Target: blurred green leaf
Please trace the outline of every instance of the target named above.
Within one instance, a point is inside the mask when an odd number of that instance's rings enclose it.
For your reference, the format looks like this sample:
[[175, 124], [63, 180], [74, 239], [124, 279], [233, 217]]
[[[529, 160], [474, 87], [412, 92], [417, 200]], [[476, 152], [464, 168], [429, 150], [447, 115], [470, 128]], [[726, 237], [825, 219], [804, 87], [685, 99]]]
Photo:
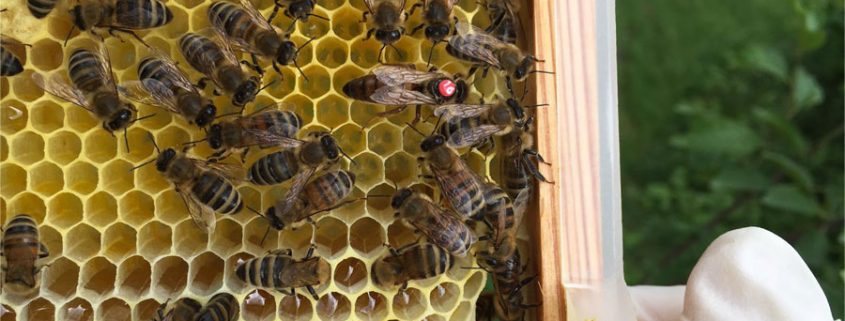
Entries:
[[793, 155], [805, 155], [805, 154], [809, 148], [809, 145], [794, 123], [789, 122], [782, 116], [762, 108], [756, 108], [752, 110], [753, 117], [772, 128], [788, 143]]
[[795, 72], [793, 82], [793, 93], [792, 91], [793, 103], [799, 108], [804, 109], [816, 106], [823, 100], [824, 96], [823, 92], [815, 78], [804, 69], [799, 67]]
[[767, 151], [762, 154], [763, 159], [772, 163], [794, 181], [801, 186], [801, 188], [808, 192], [813, 192], [814, 181], [809, 171], [802, 165], [784, 155]]
[[745, 168], [744, 169], [736, 168], [730, 168], [722, 171], [710, 181], [710, 187], [715, 190], [724, 191], [761, 191], [770, 185], [770, 180], [757, 170]]
[[767, 191], [762, 200], [763, 204], [772, 208], [809, 215], [814, 215], [820, 213], [821, 209], [817, 203], [805, 192], [795, 186], [788, 184], [781, 184], [773, 187]]
[[746, 64], [755, 69], [775, 76], [779, 79], [785, 81], [787, 78], [788, 69], [786, 60], [781, 53], [781, 52], [771, 47], [760, 45], [753, 45], [745, 49], [742, 54], [743, 59]]
[[817, 267], [823, 265], [825, 262], [827, 252], [829, 247], [828, 240], [823, 231], [813, 230], [809, 230], [804, 236], [800, 238], [795, 246], [796, 249], [807, 264], [812, 267]]
[[751, 153], [759, 147], [760, 140], [756, 133], [745, 124], [726, 119], [720, 119], [722, 120], [709, 122], [701, 128], [697, 128], [685, 134], [673, 136], [670, 141], [674, 146], [683, 148], [696, 153], [709, 154], [717, 156], [742, 157]]

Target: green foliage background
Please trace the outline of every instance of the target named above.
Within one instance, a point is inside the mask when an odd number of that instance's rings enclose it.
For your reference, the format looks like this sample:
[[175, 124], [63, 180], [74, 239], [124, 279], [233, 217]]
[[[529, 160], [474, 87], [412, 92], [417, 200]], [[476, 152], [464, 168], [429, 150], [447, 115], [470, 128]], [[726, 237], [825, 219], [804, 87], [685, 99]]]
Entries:
[[625, 0], [617, 2], [617, 27], [625, 264], [628, 284], [684, 284], [691, 269], [708, 244], [720, 234], [738, 227], [757, 226], [769, 229], [795, 246], [821, 283], [837, 318], [843, 317], [843, 243], [843, 152], [843, 1], [809, 0]]

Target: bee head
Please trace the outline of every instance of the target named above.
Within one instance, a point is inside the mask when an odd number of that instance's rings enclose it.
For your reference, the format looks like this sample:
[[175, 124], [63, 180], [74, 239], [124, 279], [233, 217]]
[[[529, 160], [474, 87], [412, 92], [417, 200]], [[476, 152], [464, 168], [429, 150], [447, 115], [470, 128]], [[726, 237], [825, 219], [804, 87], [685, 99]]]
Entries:
[[425, 28], [425, 34], [426, 38], [433, 42], [437, 42], [441, 41], [448, 35], [450, 31], [450, 26], [447, 24], [440, 23], [436, 24], [431, 24]]
[[507, 99], [506, 103], [511, 110], [516, 120], [521, 123], [525, 121], [525, 115], [524, 110], [518, 102], [513, 98], [508, 98], [510, 99]]
[[284, 41], [279, 47], [276, 53], [276, 57], [275, 59], [278, 64], [283, 65], [288, 65], [292, 63], [296, 57], [297, 49], [295, 45], [292, 41]]
[[529, 55], [528, 55], [519, 63], [514, 72], [513, 77], [517, 80], [522, 80], [526, 78], [529, 73], [533, 68], [535, 63], [535, 58]]
[[161, 152], [158, 156], [156, 160], [156, 169], [160, 172], [165, 172], [168, 166], [176, 156], [176, 151], [172, 148], [168, 148]]
[[410, 189], [406, 188], [402, 188], [398, 190], [397, 191], [392, 198], [391, 203], [391, 207], [395, 209], [398, 209], [406, 200], [406, 199], [412, 195], [412, 191]]
[[201, 127], [205, 127], [213, 121], [216, 115], [216, 108], [210, 100], [206, 105], [204, 105], [197, 116], [194, 121], [197, 126]]
[[378, 41], [384, 44], [391, 44], [396, 42], [400, 39], [402, 34], [400, 30], [378, 30], [375, 32], [375, 36]]
[[308, 21], [309, 13], [312, 11], [313, 5], [312, 1], [294, 1], [289, 3], [287, 9], [288, 14], [293, 17], [297, 20]]
[[335, 139], [330, 135], [326, 134], [320, 138], [320, 142], [322, 147], [325, 154], [329, 159], [334, 160], [338, 158], [340, 153]]
[[428, 152], [436, 148], [445, 144], [445, 137], [439, 134], [435, 134], [424, 139], [421, 144], [420, 147], [423, 152]]
[[232, 103], [236, 106], [243, 106], [253, 100], [254, 100], [260, 85], [257, 77], [251, 77], [250, 79], [244, 82], [235, 90], [235, 94], [232, 98]]
[[209, 143], [209, 145], [212, 149], [216, 150], [221, 148], [223, 143], [222, 138], [222, 126], [218, 123], [211, 126], [208, 130], [207, 138]]
[[275, 215], [275, 206], [271, 206], [266, 210], [265, 215], [264, 215], [267, 219], [270, 225], [277, 230], [281, 230], [285, 228], [285, 224]]
[[115, 131], [124, 128], [130, 124], [132, 120], [134, 114], [133, 109], [124, 107], [117, 112], [112, 119], [105, 123], [104, 124], [104, 128], [109, 131]]

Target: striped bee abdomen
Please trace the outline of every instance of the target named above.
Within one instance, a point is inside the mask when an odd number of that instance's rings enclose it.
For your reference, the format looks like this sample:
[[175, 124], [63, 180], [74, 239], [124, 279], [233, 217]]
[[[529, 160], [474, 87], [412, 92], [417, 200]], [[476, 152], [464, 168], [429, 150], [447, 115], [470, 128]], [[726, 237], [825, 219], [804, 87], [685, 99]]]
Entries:
[[9, 50], [4, 46], [0, 46], [0, 76], [11, 76], [19, 74], [23, 71], [23, 67], [19, 59]]
[[182, 53], [186, 60], [192, 67], [201, 72], [208, 75], [213, 73], [217, 66], [223, 64], [226, 59], [222, 50], [213, 40], [201, 35], [193, 33], [189, 33], [181, 37], [179, 45]]
[[116, 24], [130, 29], [145, 29], [157, 27], [167, 24], [173, 19], [173, 15], [163, 2], [156, 0], [117, 0], [114, 7], [115, 12], [114, 16]]
[[27, 6], [29, 10], [33, 16], [39, 19], [43, 18], [49, 14], [58, 2], [58, 0], [27, 0]]
[[346, 83], [343, 87], [343, 91], [346, 96], [358, 100], [372, 102], [371, 95], [379, 88], [383, 87], [385, 84], [378, 80], [377, 76], [373, 75], [367, 75], [362, 77], [356, 78]]
[[237, 321], [239, 318], [239, 304], [237, 300], [233, 295], [226, 293], [219, 293], [214, 295], [200, 311], [196, 317], [196, 321]]
[[299, 169], [299, 163], [294, 152], [290, 150], [285, 150], [273, 153], [265, 156], [256, 161], [249, 169], [248, 174], [248, 180], [257, 185], [270, 185], [282, 183], [290, 179], [298, 173]]
[[164, 62], [158, 58], [152, 57], [148, 57], [141, 61], [138, 66], [138, 71], [139, 79], [143, 80], [146, 79], [153, 79], [158, 81], [171, 90], [175, 89], [175, 83], [171, 76], [165, 71]]
[[248, 14], [239, 6], [230, 2], [214, 2], [209, 8], [207, 12], [209, 20], [225, 32], [229, 36], [233, 38], [248, 39], [253, 39], [256, 32], [260, 30], [258, 25], [253, 22]]
[[203, 172], [192, 187], [192, 193], [197, 200], [210, 207], [216, 212], [222, 214], [233, 214], [239, 212], [243, 206], [242, 200], [238, 191], [229, 181], [212, 171]]
[[100, 57], [94, 53], [85, 49], [78, 49], [70, 55], [68, 62], [68, 73], [75, 87], [84, 92], [94, 92], [106, 86], [105, 80], [103, 74], [110, 71], [103, 71], [100, 61]]
[[419, 260], [419, 270], [413, 269], [409, 269], [409, 276], [413, 279], [423, 279], [436, 276], [444, 273], [451, 268], [454, 263], [450, 254], [434, 244], [423, 244], [416, 249], [418, 257], [411, 260], [407, 260], [406, 263], [410, 263]]
[[249, 284], [260, 287], [281, 290], [290, 286], [284, 284], [280, 278], [282, 270], [289, 267], [293, 261], [289, 256], [283, 255], [267, 255], [267, 256], [251, 259], [238, 266], [236, 273], [239, 279]]

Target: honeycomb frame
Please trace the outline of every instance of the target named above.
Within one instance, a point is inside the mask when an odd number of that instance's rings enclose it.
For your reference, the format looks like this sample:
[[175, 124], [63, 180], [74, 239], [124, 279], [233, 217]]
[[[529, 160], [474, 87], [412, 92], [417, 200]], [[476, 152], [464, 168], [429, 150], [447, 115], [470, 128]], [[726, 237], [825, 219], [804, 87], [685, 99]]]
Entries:
[[[406, 292], [375, 287], [368, 275], [373, 262], [388, 252], [381, 244], [401, 245], [415, 239], [411, 231], [395, 220], [386, 200], [376, 198], [341, 208], [319, 217], [316, 226], [271, 233], [264, 245], [260, 244], [267, 222], [246, 211], [233, 216], [218, 216], [217, 230], [208, 236], [195, 227], [171, 185], [150, 166], [128, 173], [129, 168], [156, 155], [145, 134], [152, 133], [160, 146], [174, 146], [203, 137], [203, 133], [177, 116], [149, 106], [137, 105], [140, 115], [157, 114], [129, 128], [130, 153], [122, 141], [104, 132], [90, 112], [54, 98], [34, 85], [31, 74], [65, 73], [69, 48], [94, 46], [99, 40], [75, 30], [66, 48], [61, 45], [71, 25], [64, 15], [65, 1], [42, 21], [31, 16], [21, 0], [0, 16], [0, 32], [33, 45], [27, 52], [24, 73], [0, 79], [0, 223], [17, 213], [30, 213], [40, 225], [41, 239], [50, 249], [39, 290], [25, 297], [3, 291], [0, 295], [0, 320], [149, 320], [162, 302], [184, 296], [200, 299], [220, 291], [232, 292], [241, 302], [241, 320], [472, 320], [476, 299], [485, 287], [487, 276], [483, 270], [459, 268], [475, 266], [471, 257], [456, 263], [457, 267], [437, 278], [411, 282]], [[353, 101], [342, 94], [342, 84], [375, 68], [380, 45], [375, 39], [365, 40], [366, 27], [358, 22], [365, 7], [362, 0], [329, 0], [319, 3], [314, 13], [329, 17], [329, 22], [316, 19], [298, 23], [291, 37], [298, 45], [311, 37], [317, 38], [301, 51], [297, 61], [311, 80], [306, 82], [295, 69], [283, 67], [283, 79], [265, 66], [264, 84], [277, 81], [259, 95], [246, 111], [277, 100], [303, 117], [304, 131], [331, 130], [340, 137], [339, 144], [358, 164], [349, 168], [357, 177], [354, 197], [393, 193], [392, 181], [401, 186], [419, 185], [417, 170], [406, 169], [418, 156], [421, 137], [403, 124], [413, 118], [413, 107], [394, 117], [381, 119], [362, 129], [372, 116], [386, 107]], [[317, 289], [319, 301], [301, 293], [294, 297], [245, 285], [233, 275], [237, 263], [276, 248], [292, 248], [295, 257], [303, 256], [314, 236], [318, 253], [332, 264], [332, 282]], [[152, 46], [170, 54], [195, 81], [198, 77], [177, 49], [179, 35], [209, 27], [205, 12], [212, 1], [166, 0], [175, 17], [167, 26], [138, 33]], [[137, 80], [137, 62], [150, 53], [128, 36], [127, 39], [106, 38], [117, 82]], [[391, 63], [412, 63], [423, 69], [431, 44], [421, 33], [404, 37], [396, 44], [402, 56], [386, 49], [385, 60]], [[286, 191], [288, 185], [265, 187], [243, 184], [238, 187], [248, 205], [267, 208]], [[501, 78], [494, 71], [486, 78], [477, 77], [468, 101], [493, 100], [507, 91]], [[460, 0], [453, 10], [457, 18], [483, 26], [489, 23], [482, 7], [473, 0]], [[431, 64], [447, 72], [465, 74], [469, 66], [450, 57], [441, 43], [433, 51]], [[472, 152], [467, 161], [480, 175], [492, 175], [496, 157]], [[225, 97], [216, 97], [219, 114], [236, 110]], [[253, 2], [266, 16], [272, 8], [272, 0]], [[422, 21], [419, 10], [406, 23], [409, 29]], [[252, 151], [247, 164], [273, 150]], [[204, 144], [191, 152], [205, 157], [211, 152]], [[286, 27], [291, 20], [281, 15], [273, 24]]]

